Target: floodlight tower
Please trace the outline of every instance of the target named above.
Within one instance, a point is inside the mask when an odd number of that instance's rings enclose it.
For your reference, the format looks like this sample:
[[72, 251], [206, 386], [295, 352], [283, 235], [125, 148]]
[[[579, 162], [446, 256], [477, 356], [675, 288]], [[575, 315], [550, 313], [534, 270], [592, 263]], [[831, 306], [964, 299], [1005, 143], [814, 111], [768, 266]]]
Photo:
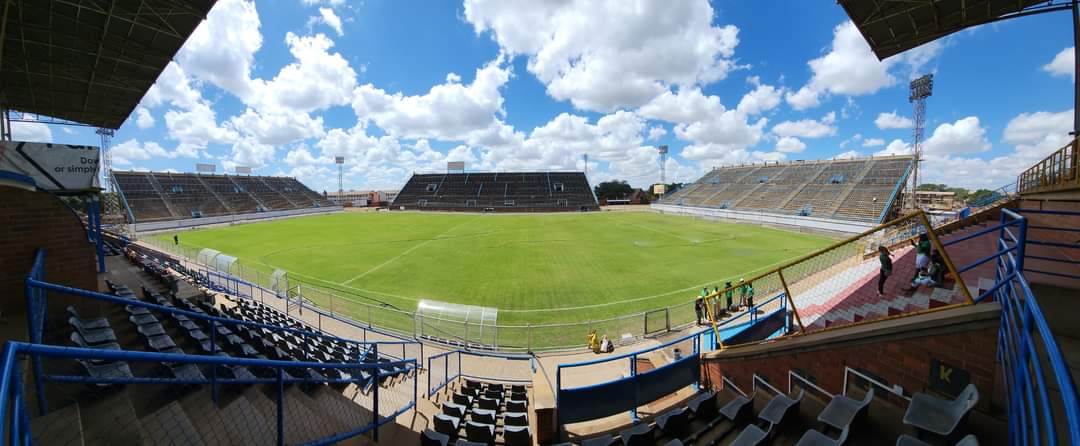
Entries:
[[661, 145], [657, 147], [659, 155], [660, 179], [660, 183], [666, 185], [666, 162], [668, 155], [668, 145]]
[[933, 87], [933, 74], [927, 74], [914, 80], [909, 84], [910, 90], [909, 102], [913, 103], [914, 109], [913, 147], [914, 165], [912, 176], [911, 191], [912, 208], [917, 208], [916, 192], [918, 185], [918, 179], [919, 165], [921, 161], [924, 126], [925, 124], [925, 115], [926, 99], [931, 96]]
[[335, 162], [338, 166], [339, 174], [339, 200], [343, 200], [343, 172], [344, 156], [335, 156]]
[[115, 133], [115, 129], [101, 128], [97, 128], [95, 132], [99, 135], [101, 139], [100, 154], [104, 162], [103, 172], [105, 183], [105, 189], [109, 191], [113, 191], [111, 174], [112, 164], [112, 151], [110, 150], [111, 140]]

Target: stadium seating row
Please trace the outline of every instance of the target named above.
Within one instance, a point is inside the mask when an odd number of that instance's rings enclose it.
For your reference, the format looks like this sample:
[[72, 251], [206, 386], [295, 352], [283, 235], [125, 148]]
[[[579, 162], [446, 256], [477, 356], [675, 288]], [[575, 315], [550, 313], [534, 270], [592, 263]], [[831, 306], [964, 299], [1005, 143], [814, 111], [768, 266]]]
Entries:
[[331, 202], [293, 178], [277, 177], [210, 175], [163, 172], [114, 172], [113, 177], [117, 188], [135, 219], [142, 222], [204, 217], [316, 207], [332, 206]]
[[763, 165], [730, 167], [714, 169], [695, 182], [664, 198], [661, 203], [692, 206], [814, 216], [864, 222], [878, 222], [883, 212], [892, 205], [894, 191], [901, 186], [911, 168], [911, 156], [893, 156], [892, 157], [767, 164]]
[[598, 205], [584, 174], [580, 172], [516, 172], [512, 173], [480, 173], [414, 174], [394, 200], [391, 208], [398, 209], [460, 210], [480, 211], [484, 210], [547, 211], [573, 211], [598, 209]]

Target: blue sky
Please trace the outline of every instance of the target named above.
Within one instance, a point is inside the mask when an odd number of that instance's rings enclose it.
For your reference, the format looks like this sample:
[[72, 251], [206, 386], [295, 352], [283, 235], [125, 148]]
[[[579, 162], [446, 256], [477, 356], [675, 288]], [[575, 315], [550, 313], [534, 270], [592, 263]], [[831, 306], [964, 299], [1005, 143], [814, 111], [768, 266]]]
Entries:
[[[935, 91], [928, 104], [925, 180], [971, 187], [996, 187], [1013, 180], [1016, 174], [1067, 141], [1072, 119], [1072, 74], [1071, 22], [1067, 13], [1044, 14], [975, 28], [879, 62], [835, 2], [659, 1], [576, 0], [521, 2], [482, 0], [416, 2], [381, 0], [220, 0], [113, 140], [116, 169], [193, 171], [195, 163], [214, 163], [222, 173], [247, 165], [258, 174], [294, 176], [319, 191], [338, 187], [333, 156], [346, 156], [346, 188], [397, 188], [415, 171], [443, 171], [446, 161], [466, 161], [469, 170], [581, 170], [586, 152], [592, 182], [618, 178], [642, 187], [659, 180], [655, 145], [669, 144], [668, 178], [690, 182], [715, 165], [910, 152], [911, 135], [906, 82], [923, 73], [935, 74]], [[16, 138], [92, 145], [97, 139], [91, 129], [17, 123]]]

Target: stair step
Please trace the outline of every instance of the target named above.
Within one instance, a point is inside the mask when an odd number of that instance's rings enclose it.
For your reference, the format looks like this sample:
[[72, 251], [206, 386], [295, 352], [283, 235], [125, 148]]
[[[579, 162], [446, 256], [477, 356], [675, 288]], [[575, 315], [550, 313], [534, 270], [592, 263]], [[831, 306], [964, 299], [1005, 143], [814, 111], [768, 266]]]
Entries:
[[202, 439], [209, 444], [257, 445], [276, 443], [276, 428], [244, 397], [235, 398], [219, 407], [214, 406], [209, 388], [204, 388], [202, 391], [189, 395], [180, 400], [181, 405], [190, 420], [197, 428]]
[[203, 439], [189, 419], [178, 401], [173, 401], [154, 412], [140, 419], [143, 428], [144, 440], [143, 444], [160, 445], [174, 444], [197, 445], [204, 445]]
[[31, 420], [31, 437], [33, 443], [47, 445], [79, 446], [84, 444], [83, 431], [80, 416], [79, 405], [75, 403], [58, 410], [53, 411], [45, 415]]
[[[312, 416], [301, 403], [289, 397], [290, 393], [298, 390], [293, 387], [286, 388], [286, 393], [284, 401], [284, 420], [285, 440], [286, 444], [305, 443], [327, 436], [320, 436], [318, 432], [314, 430], [310, 419]], [[252, 404], [266, 419], [271, 421], [272, 433], [276, 436], [277, 405], [272, 398], [261, 390], [253, 387], [244, 392], [244, 395]]]
[[293, 404], [299, 405], [304, 412], [311, 431], [319, 438], [323, 438], [351, 430], [348, 425], [330, 412], [323, 410], [320, 405], [302, 391], [296, 388], [288, 390], [286, 394], [286, 405]]
[[97, 445], [108, 446], [122, 444], [137, 444], [143, 440], [142, 427], [129, 398], [126, 390], [121, 390], [99, 400], [81, 403], [80, 414], [84, 440], [85, 445]]
[[350, 399], [339, 391], [329, 387], [323, 387], [310, 396], [312, 401], [323, 413], [328, 414], [340, 420], [347, 429], [345, 430], [352, 430], [364, 425], [370, 424], [373, 418], [371, 411], [358, 403]]

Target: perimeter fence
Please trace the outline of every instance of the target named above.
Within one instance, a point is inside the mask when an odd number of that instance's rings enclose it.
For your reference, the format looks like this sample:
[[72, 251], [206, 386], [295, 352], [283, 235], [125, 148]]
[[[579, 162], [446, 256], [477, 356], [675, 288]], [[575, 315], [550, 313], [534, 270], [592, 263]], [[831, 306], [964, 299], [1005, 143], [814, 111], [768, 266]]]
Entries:
[[[732, 317], [734, 311], [766, 300], [779, 309], [781, 302], [770, 299], [783, 294], [794, 319], [792, 326], [802, 331], [917, 312], [934, 305], [925, 295], [903, 296], [872, 302], [879, 270], [878, 248], [885, 245], [890, 251], [896, 272], [890, 286], [894, 290], [918, 277], [914, 267], [919, 249], [911, 244], [925, 234], [933, 252], [938, 253], [941, 259], [935, 258], [936, 281], [927, 276], [927, 287], [951, 287], [944, 305], [970, 302], [969, 293], [960, 280], [941, 278], [956, 270], [937, 239], [929, 230], [932, 226], [925, 213], [916, 212], [871, 229], [823, 249], [794, 260], [709, 295], [704, 319], [719, 321]], [[281, 289], [282, 272], [247, 264], [241, 259], [229, 264], [228, 271], [217, 271], [237, 278], [242, 284], [231, 287], [243, 293], [245, 283], [251, 285], [254, 295], [286, 300], [285, 310], [291, 314], [309, 311], [315, 314], [316, 324], [339, 323], [364, 329], [366, 333], [408, 339], [426, 339], [457, 348], [511, 352], [536, 352], [579, 349], [586, 347], [588, 335], [593, 331], [619, 345], [634, 343], [644, 338], [694, 327], [698, 319], [693, 298], [677, 304], [608, 318], [561, 323], [525, 324], [500, 324], [484, 319], [454, 318], [431, 314], [418, 315], [415, 310], [397, 307], [374, 296], [345, 291], [289, 275], [287, 293], [268, 291]], [[150, 237], [142, 241], [189, 265], [215, 272], [215, 266], [201, 264], [197, 261], [201, 250]]]

